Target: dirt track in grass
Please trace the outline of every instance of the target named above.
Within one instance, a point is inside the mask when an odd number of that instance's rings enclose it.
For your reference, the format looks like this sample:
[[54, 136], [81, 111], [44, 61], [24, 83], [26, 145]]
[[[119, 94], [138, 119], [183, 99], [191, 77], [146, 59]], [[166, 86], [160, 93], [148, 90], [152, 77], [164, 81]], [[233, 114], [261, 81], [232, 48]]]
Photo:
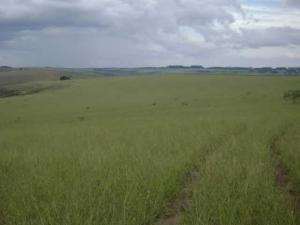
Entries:
[[287, 200], [292, 203], [293, 210], [296, 214], [300, 215], [300, 193], [293, 188], [293, 182], [290, 178], [286, 166], [285, 166], [280, 158], [280, 154], [279, 144], [281, 139], [285, 134], [284, 132], [279, 135], [273, 138], [271, 142], [270, 149], [272, 156], [275, 162], [275, 177], [277, 186], [283, 191], [287, 193]]
[[180, 224], [183, 212], [189, 208], [190, 206], [190, 200], [192, 192], [192, 190], [195, 184], [199, 179], [200, 173], [199, 175], [199, 171], [196, 168], [186, 174], [184, 180], [184, 184], [182, 190], [168, 203], [166, 213], [157, 221], [156, 225], [176, 225]]

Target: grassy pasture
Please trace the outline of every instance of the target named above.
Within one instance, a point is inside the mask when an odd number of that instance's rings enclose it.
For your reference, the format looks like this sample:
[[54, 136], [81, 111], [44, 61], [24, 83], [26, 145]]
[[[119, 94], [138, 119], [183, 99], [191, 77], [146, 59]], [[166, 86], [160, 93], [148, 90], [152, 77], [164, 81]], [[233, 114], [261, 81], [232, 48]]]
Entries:
[[180, 224], [227, 225], [232, 224], [251, 225], [249, 224], [274, 225], [296, 224], [297, 215], [291, 209], [291, 203], [286, 199], [287, 192], [277, 187], [275, 178], [276, 168], [270, 152], [270, 147], [273, 137], [284, 132], [288, 133], [282, 139], [280, 147], [283, 162], [287, 165], [296, 189], [299, 181], [299, 149], [296, 135], [300, 128], [293, 125], [299, 123], [300, 105], [283, 101], [282, 94], [289, 89], [299, 89], [300, 81], [299, 77], [215, 76], [172, 75], [168, 76], [146, 76], [110, 77], [68, 81], [68, 87], [60, 90], [50, 90], [35, 94], [0, 99], [0, 224], [46, 225], [77, 224], [133, 225], [154, 224], [167, 210], [168, 204], [182, 188], [184, 176], [196, 167], [201, 176], [193, 189], [189, 210], [184, 211]]
[[27, 68], [22, 70], [18, 69], [17, 69], [9, 71], [4, 71], [0, 72], [0, 87], [6, 85], [18, 84], [23, 83], [35, 81], [42, 81], [55, 80], [59, 79], [60, 74], [58, 71], [52, 70], [40, 69], [32, 68], [34, 69]]
[[46, 90], [58, 89], [64, 87], [63, 83], [56, 82], [60, 77], [63, 73], [59, 71], [43, 69], [30, 68], [20, 69], [14, 69], [7, 71], [0, 71], [0, 98], [20, 95], [24, 95], [37, 93]]

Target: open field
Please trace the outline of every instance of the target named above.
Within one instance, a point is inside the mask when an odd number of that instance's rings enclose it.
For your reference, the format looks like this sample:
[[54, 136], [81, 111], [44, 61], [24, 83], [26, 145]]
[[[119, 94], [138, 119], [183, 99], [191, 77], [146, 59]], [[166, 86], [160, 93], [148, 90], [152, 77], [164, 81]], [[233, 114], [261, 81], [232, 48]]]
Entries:
[[[158, 76], [105, 77], [65, 81], [66, 87], [62, 89], [48, 90], [34, 94], [0, 99], [0, 225], [7, 225], [149, 225], [162, 224], [205, 225], [299, 225], [299, 202], [300, 159], [299, 138], [300, 104], [284, 101], [282, 97], [285, 91], [300, 89], [300, 77], [266, 76], [223, 76], [169, 75]], [[286, 181], [280, 179], [280, 168]], [[60, 81], [51, 81], [59, 86]], [[180, 198], [185, 188], [187, 192]]]

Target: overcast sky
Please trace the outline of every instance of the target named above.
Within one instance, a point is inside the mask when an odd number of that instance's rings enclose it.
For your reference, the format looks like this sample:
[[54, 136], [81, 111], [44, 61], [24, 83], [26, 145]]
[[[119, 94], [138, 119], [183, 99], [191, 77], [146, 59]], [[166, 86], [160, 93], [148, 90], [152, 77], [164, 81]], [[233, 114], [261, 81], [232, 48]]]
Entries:
[[0, 65], [23, 66], [97, 67], [115, 67], [156, 66], [174, 64], [200, 64], [206, 66], [300, 66], [300, 0], [0, 0]]

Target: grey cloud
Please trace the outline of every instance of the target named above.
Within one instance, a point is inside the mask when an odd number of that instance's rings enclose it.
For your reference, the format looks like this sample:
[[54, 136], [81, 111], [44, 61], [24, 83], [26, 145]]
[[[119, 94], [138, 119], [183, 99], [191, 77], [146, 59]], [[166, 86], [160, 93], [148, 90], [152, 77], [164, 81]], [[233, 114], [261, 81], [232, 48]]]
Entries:
[[300, 45], [300, 29], [296, 29], [289, 27], [269, 27], [271, 28], [261, 29], [241, 29], [242, 33], [237, 37], [235, 37], [236, 42], [237, 46], [241, 48], [246, 47], [253, 48], [268, 47], [272, 47], [296, 45]]
[[300, 1], [298, 0], [284, 0], [285, 5], [287, 6], [296, 7], [300, 7]]
[[186, 25], [195, 27], [200, 26], [206, 26], [216, 21], [223, 24], [233, 22], [234, 19], [228, 9], [231, 8], [236, 11], [239, 5], [233, 0], [218, 0], [214, 1], [206, 0], [202, 1], [192, 0], [140, 0], [142, 1], [120, 0], [101, 0], [95, 3], [95, 1], [79, 0], [73, 2], [60, 0], [44, 1], [39, 2], [24, 0], [19, 7], [23, 6], [23, 10], [17, 10], [14, 8], [7, 8], [0, 5], [0, 26], [1, 30], [14, 30], [12, 31], [42, 29], [49, 26], [94, 27], [100, 28], [105, 27], [109, 30], [128, 30], [133, 29], [137, 32], [141, 30], [156, 29], [162, 29], [166, 31], [175, 31], [179, 25]]
[[[46, 42], [58, 37], [52, 37], [49, 33], [45, 37], [45, 32], [51, 30], [55, 30], [59, 33], [60, 37], [65, 37], [65, 45], [61, 48], [68, 49], [68, 43], [75, 43], [77, 39], [66, 34], [75, 30], [79, 31], [83, 42], [88, 41], [91, 45], [91, 52], [97, 51], [103, 51], [104, 47], [109, 46], [112, 52], [116, 52], [116, 46], [118, 46], [117, 51], [122, 52], [127, 51], [127, 54], [135, 50], [143, 55], [143, 50], [142, 46], [150, 52], [150, 56], [158, 52], [163, 55], [168, 53], [173, 55], [192, 54], [201, 51], [202, 47], [200, 45], [195, 51], [195, 46], [189, 42], [189, 39], [195, 39], [195, 37], [184, 37], [181, 30], [187, 28], [207, 39], [211, 33], [216, 33], [215, 28], [216, 23], [228, 30], [228, 24], [234, 22], [233, 12], [241, 13], [241, 9], [239, 3], [234, 0], [217, 0], [213, 1], [207, 0], [202, 1], [194, 0], [143, 0], [139, 1], [125, 0], [111, 0], [89, 1], [85, 0], [69, 1], [58, 0], [52, 1], [32, 1], [19, 1], [20, 6], [13, 7], [12, 1], [8, 1], [8, 8], [0, 6], [0, 47], [1, 45], [1, 40], [7, 42], [2, 43], [2, 47], [11, 48], [26, 48], [35, 44], [28, 42], [29, 36], [48, 46]], [[90, 41], [90, 28], [96, 31], [97, 37]], [[131, 48], [125, 49], [126, 45], [119, 46], [119, 43], [131, 44]], [[115, 53], [117, 58], [121, 57], [120, 53]], [[108, 43], [103, 45], [103, 41]], [[195, 34], [190, 33], [191, 36]]]
[[181, 64], [188, 64], [201, 63], [214, 64], [215, 60], [222, 61], [222, 56], [224, 62], [229, 59], [228, 52], [238, 49], [249, 48], [258, 48], [268, 46], [287, 46], [299, 44], [299, 30], [289, 27], [258, 29], [253, 28], [249, 29], [245, 28], [238, 30], [232, 28], [238, 17], [243, 19], [244, 13], [239, 0], [116, 0], [45, 0], [41, 1], [31, 0], [0, 0], [5, 3], [0, 5], [0, 62], [14, 61], [15, 64], [33, 65], [76, 66], [129, 66], [160, 65], [176, 63]]

